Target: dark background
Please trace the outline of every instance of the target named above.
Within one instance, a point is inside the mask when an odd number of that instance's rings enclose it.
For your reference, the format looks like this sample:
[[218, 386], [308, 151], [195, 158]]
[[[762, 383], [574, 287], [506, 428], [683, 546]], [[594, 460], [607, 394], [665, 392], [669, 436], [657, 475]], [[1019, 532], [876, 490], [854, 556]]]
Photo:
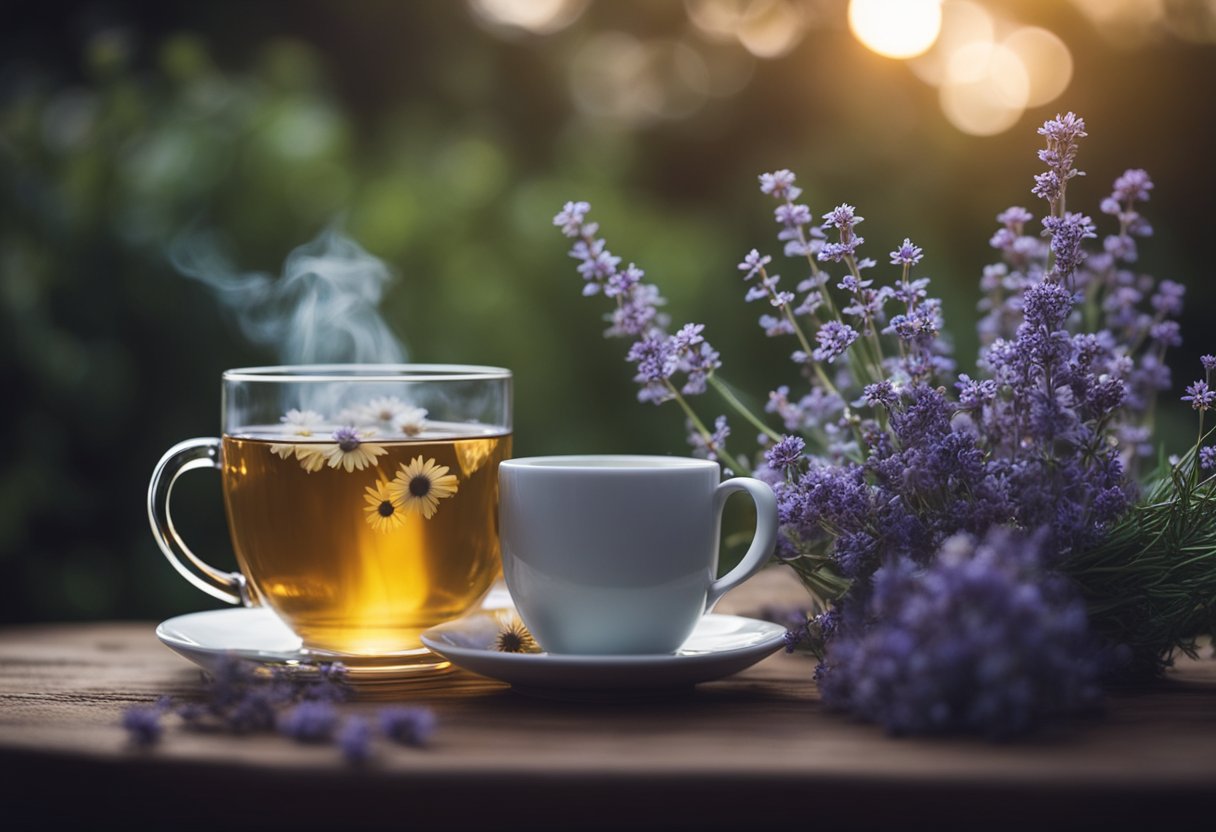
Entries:
[[[415, 361], [501, 364], [516, 371], [516, 455], [556, 452], [686, 452], [678, 412], [636, 403], [622, 343], [601, 340], [600, 299], [586, 300], [551, 215], [568, 199], [590, 199], [612, 248], [662, 286], [675, 322], [700, 321], [725, 358], [722, 374], [757, 400], [789, 377], [786, 345], [763, 338], [733, 266], [751, 246], [774, 250], [770, 203], [756, 191], [756, 174], [785, 166], [797, 171], [816, 214], [848, 201], [865, 217], [866, 254], [879, 260], [906, 235], [921, 245], [964, 370], [974, 361], [977, 284], [997, 212], [1014, 203], [1040, 211], [1029, 191], [1042, 120], [1072, 109], [1090, 126], [1069, 203], [1112, 229], [1096, 205], [1125, 167], [1145, 167], [1158, 184], [1147, 212], [1158, 234], [1142, 246], [1142, 268], [1189, 285], [1184, 347], [1172, 356], [1177, 390], [1198, 374], [1197, 355], [1213, 349], [1211, 243], [1216, 204], [1213, 21], [1209, 3], [1160, 1], [981, 2], [1009, 28], [1042, 25], [1065, 40], [1075, 66], [1065, 92], [995, 136], [967, 136], [945, 118], [936, 91], [905, 64], [870, 52], [847, 30], [844, 0], [721, 0], [736, 12], [759, 3], [793, 45], [778, 57], [753, 56], [744, 42], [711, 38], [691, 21], [695, 2], [567, 2], [574, 20], [546, 34], [489, 22], [477, 2], [105, 2], [66, 4], [17, 1], [6, 4], [0, 34], [0, 386], [6, 447], [0, 457], [0, 561], [6, 592], [0, 621], [162, 616], [211, 605], [171, 572], [149, 537], [143, 504], [148, 474], [164, 449], [180, 439], [219, 431], [219, 376], [224, 368], [280, 361], [274, 350], [250, 345], [206, 288], [175, 273], [165, 252], [184, 229], [214, 229], [242, 267], [277, 273], [285, 254], [335, 220], [398, 274], [382, 312]], [[205, 558], [231, 564], [216, 476], [184, 479], [176, 504], [182, 530]], [[1168, 449], [1190, 440], [1190, 416], [1171, 394], [1160, 433]], [[643, 75], [620, 75], [639, 47], [659, 56]], [[692, 77], [722, 81], [708, 93], [678, 81], [692, 51]], [[735, 423], [740, 450], [750, 451], [749, 430]], [[710, 420], [723, 406], [706, 396], [702, 414]], [[637, 105], [643, 94], [658, 95], [656, 108]]]

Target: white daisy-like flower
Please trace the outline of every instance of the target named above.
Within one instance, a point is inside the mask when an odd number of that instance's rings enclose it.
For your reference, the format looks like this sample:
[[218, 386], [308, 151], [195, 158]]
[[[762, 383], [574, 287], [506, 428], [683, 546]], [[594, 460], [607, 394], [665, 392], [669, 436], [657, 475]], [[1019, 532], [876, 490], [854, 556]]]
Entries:
[[393, 502], [407, 512], [418, 513], [428, 520], [436, 513], [440, 500], [450, 497], [458, 492], [458, 478], [450, 473], [447, 466], [437, 465], [433, 458], [425, 460], [420, 454], [408, 464], [400, 464], [398, 473], [388, 487]]
[[294, 444], [272, 443], [269, 448], [270, 452], [278, 456], [284, 460], [291, 458], [296, 452], [296, 447]]
[[374, 431], [358, 431], [353, 427], [342, 427], [332, 433], [336, 443], [317, 446], [318, 450], [322, 453], [329, 467], [334, 468], [342, 467], [348, 472], [355, 470], [361, 470], [375, 463], [376, 458], [388, 452], [383, 446], [365, 441], [375, 435]]
[[318, 471], [327, 463], [327, 449], [332, 446], [321, 444], [301, 444], [295, 446], [295, 456], [304, 470], [310, 473]]
[[381, 480], [376, 483], [375, 487], [366, 487], [365, 492], [365, 518], [370, 525], [378, 531], [389, 531], [398, 527], [404, 522], [405, 513], [402, 509], [393, 499], [387, 483]]
[[323, 415], [313, 410], [291, 408], [280, 420], [290, 434], [298, 436], [311, 436], [314, 428], [320, 425], [324, 420]]
[[411, 407], [395, 396], [386, 396], [374, 398], [365, 403], [345, 408], [339, 412], [337, 418], [340, 423], [363, 427], [374, 427], [389, 430], [393, 428], [398, 415]]
[[362, 405], [343, 408], [335, 414], [335, 423], [343, 425], [350, 425], [361, 426], [366, 424], [364, 409]]
[[395, 429], [408, 436], [416, 436], [422, 433], [425, 428], [428, 410], [424, 408], [405, 406], [395, 417], [392, 424]]

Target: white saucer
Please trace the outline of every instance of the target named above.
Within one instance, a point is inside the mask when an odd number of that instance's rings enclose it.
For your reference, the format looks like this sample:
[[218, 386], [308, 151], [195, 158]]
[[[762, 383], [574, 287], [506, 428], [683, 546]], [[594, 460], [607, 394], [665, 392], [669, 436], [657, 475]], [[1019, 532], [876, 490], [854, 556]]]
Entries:
[[425, 645], [461, 668], [506, 682], [525, 694], [564, 696], [569, 693], [604, 694], [659, 692], [682, 688], [734, 674], [758, 662], [783, 646], [786, 629], [778, 624], [739, 616], [710, 614], [703, 617], [689, 638], [675, 655], [613, 655], [603, 656], [500, 652], [495, 644], [502, 625], [502, 616], [483, 611], [429, 629], [420, 636]]
[[355, 687], [383, 687], [430, 677], [451, 671], [451, 663], [423, 648], [380, 656], [349, 656], [305, 649], [299, 639], [271, 610], [264, 608], [231, 608], [187, 614], [164, 621], [156, 628], [156, 634], [162, 643], [210, 672], [214, 672], [221, 662], [234, 657], [272, 667], [302, 668], [329, 662], [342, 662], [347, 668], [346, 680]]
[[[213, 671], [223, 660], [233, 657], [273, 666], [296, 666], [338, 661], [348, 665], [348, 680], [357, 686], [369, 683], [394, 683], [442, 673], [451, 669], [451, 663], [423, 648], [395, 655], [372, 657], [351, 657], [306, 650], [299, 638], [270, 609], [263, 607], [238, 607], [186, 614], [163, 621], [156, 629], [157, 638], [171, 649], [209, 671]], [[491, 589], [483, 602], [483, 609], [509, 608], [512, 601], [501, 583]]]

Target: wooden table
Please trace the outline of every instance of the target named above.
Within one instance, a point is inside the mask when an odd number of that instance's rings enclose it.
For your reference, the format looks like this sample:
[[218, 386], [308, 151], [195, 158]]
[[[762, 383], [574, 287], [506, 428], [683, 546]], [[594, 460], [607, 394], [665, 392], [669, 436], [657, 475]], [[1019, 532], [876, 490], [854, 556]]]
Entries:
[[[133, 828], [250, 827], [496, 829], [788, 828], [834, 830], [854, 828], [1124, 828], [1141, 821], [1158, 830], [1187, 819], [1211, 829], [1216, 810], [1216, 661], [1184, 662], [1163, 681], [1148, 688], [1113, 692], [1104, 715], [1055, 725], [1026, 740], [1000, 746], [969, 738], [914, 740], [889, 738], [879, 729], [824, 711], [811, 682], [812, 660], [779, 654], [732, 678], [700, 685], [687, 698], [640, 704], [566, 703], [525, 698], [498, 683], [455, 672], [439, 689], [413, 691], [406, 701], [432, 706], [442, 723], [430, 748], [382, 747], [372, 764], [358, 769], [345, 764], [334, 747], [303, 746], [277, 736], [234, 737], [193, 733], [170, 724], [162, 743], [147, 752], [130, 748], [118, 723], [123, 709], [165, 693], [186, 697], [199, 690], [199, 670], [157, 642], [150, 622], [26, 626], [0, 631], [0, 804], [5, 822], [28, 811], [61, 825], [117, 820]], [[795, 593], [787, 577], [774, 571], [733, 594], [723, 611], [755, 611], [761, 598]], [[352, 702], [345, 709], [372, 712], [383, 703]]]

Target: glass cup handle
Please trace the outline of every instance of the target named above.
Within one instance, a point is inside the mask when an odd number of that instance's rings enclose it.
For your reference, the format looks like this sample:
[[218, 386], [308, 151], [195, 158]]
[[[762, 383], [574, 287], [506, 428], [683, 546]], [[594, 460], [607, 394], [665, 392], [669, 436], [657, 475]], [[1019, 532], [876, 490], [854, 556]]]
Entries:
[[705, 612], [709, 612], [725, 593], [754, 575], [767, 563], [775, 547], [778, 524], [776, 498], [771, 488], [760, 480], [744, 477], [737, 477], [724, 481], [718, 485], [714, 495], [716, 538], [720, 538], [723, 509], [727, 498], [733, 493], [745, 491], [753, 498], [756, 510], [756, 530], [751, 545], [739, 563], [729, 572], [711, 583], [707, 593]]
[[[161, 550], [175, 569], [193, 585], [204, 592], [228, 603], [249, 606], [256, 606], [244, 575], [238, 572], [224, 572], [205, 563], [192, 552], [178, 534], [171, 517], [169, 506], [171, 492], [176, 481], [185, 472], [201, 468], [222, 469], [221, 440], [216, 438], [196, 438], [180, 442], [164, 454], [154, 470], [149, 486], [147, 500], [148, 515], [153, 535]], [[184, 560], [193, 565], [193, 571]]]

